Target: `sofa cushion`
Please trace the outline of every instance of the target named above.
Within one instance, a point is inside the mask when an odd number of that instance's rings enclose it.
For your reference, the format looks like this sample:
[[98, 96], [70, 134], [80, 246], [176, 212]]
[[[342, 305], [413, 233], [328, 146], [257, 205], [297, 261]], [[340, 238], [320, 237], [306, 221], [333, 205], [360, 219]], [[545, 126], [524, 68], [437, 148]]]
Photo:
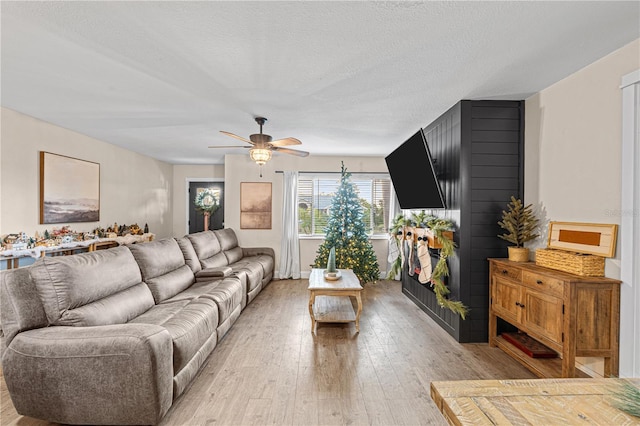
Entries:
[[144, 313], [131, 320], [130, 323], [137, 323], [161, 325], [163, 323], [169, 318], [175, 315], [189, 303], [191, 299], [183, 299], [170, 302], [166, 301], [153, 307]]
[[[191, 242], [194, 249], [200, 261], [211, 257], [221, 252], [221, 248], [218, 239], [213, 231], [204, 231], [202, 232], [194, 233], [186, 236]], [[219, 267], [223, 265], [215, 265]]]
[[169, 303], [173, 303], [179, 301], [189, 301], [195, 299], [212, 290], [218, 286], [222, 281], [221, 279], [217, 279], [211, 280], [207, 281], [198, 281], [190, 287], [171, 298], [162, 302], [162, 304]]
[[230, 250], [238, 246], [238, 242], [237, 237], [234, 230], [230, 228], [224, 228], [226, 229], [217, 230], [213, 231], [219, 241], [220, 246], [222, 251]]
[[[5, 337], [2, 341], [4, 345], [9, 345], [16, 334], [31, 329], [45, 327], [48, 325], [48, 320], [41, 302], [38, 295], [35, 283], [31, 278], [30, 267], [13, 269], [0, 272], [0, 322]], [[5, 348], [0, 348], [0, 359]]]
[[[49, 323], [55, 325], [104, 325], [128, 321], [144, 312], [154, 305], [153, 296], [147, 287], [141, 283], [142, 279], [139, 267], [129, 249], [124, 246], [70, 256], [40, 258], [32, 267], [31, 273], [48, 319]], [[92, 305], [82, 309], [78, 309], [86, 305]]]
[[179, 245], [172, 237], [171, 239], [163, 239], [146, 243], [134, 244], [129, 247], [131, 252], [138, 264], [144, 281], [148, 279], [163, 275], [177, 269], [185, 264], [185, 260]]
[[175, 315], [162, 324], [169, 332], [173, 340], [174, 352], [174, 375], [178, 373], [192, 358], [211, 336], [215, 334], [219, 321], [217, 305], [211, 300], [200, 298], [193, 300]]
[[165, 239], [146, 243], [132, 245], [130, 249], [140, 268], [143, 279], [149, 287], [156, 303], [160, 303], [162, 301], [172, 297], [190, 286], [195, 280], [192, 270], [186, 265], [182, 250], [175, 239]]
[[236, 247], [229, 250], [224, 251], [228, 264], [232, 264], [242, 259], [243, 259], [243, 253], [242, 248], [238, 247]]
[[145, 281], [149, 287], [154, 297], [155, 303], [159, 303], [172, 297], [189, 287], [195, 280], [193, 273], [187, 265], [184, 265], [179, 268], [166, 274]]
[[216, 329], [218, 325], [218, 308], [215, 302], [208, 298], [198, 298], [191, 300], [183, 300], [157, 305], [144, 314], [130, 322], [133, 323], [143, 323], [159, 325], [168, 330], [173, 342], [173, 374], [175, 375], [187, 365], [191, 359], [207, 341], [211, 336], [216, 334]]
[[228, 265], [227, 259], [224, 253], [221, 252], [209, 258], [205, 259], [200, 259], [201, 265], [203, 269], [207, 269], [223, 267]]
[[246, 290], [250, 291], [257, 287], [262, 281], [264, 273], [261, 264], [257, 262], [252, 262], [245, 259], [230, 265], [234, 272], [243, 272], [246, 274], [247, 286]]
[[264, 255], [258, 255], [256, 256], [246, 257], [242, 259], [249, 262], [258, 263], [262, 266], [263, 272], [263, 276], [267, 276], [273, 272], [274, 268], [274, 260], [272, 256]]
[[247, 296], [243, 292], [239, 277], [229, 277], [219, 282], [214, 288], [199, 297], [214, 300], [218, 307], [219, 317], [219, 323], [221, 324], [231, 316], [235, 309], [241, 306], [242, 298]]
[[176, 242], [177, 242], [181, 250], [186, 263], [191, 269], [194, 274], [198, 273], [202, 268], [196, 252], [190, 240], [186, 236], [181, 238], [176, 238]]
[[138, 316], [154, 306], [152, 297], [147, 286], [143, 282], [139, 284], [96, 301], [65, 311], [58, 325], [89, 326], [123, 324]]

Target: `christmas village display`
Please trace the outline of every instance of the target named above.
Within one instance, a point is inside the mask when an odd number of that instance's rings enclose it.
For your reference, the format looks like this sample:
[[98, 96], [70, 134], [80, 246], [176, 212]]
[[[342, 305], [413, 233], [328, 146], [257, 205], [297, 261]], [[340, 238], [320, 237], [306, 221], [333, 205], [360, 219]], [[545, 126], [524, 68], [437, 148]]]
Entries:
[[46, 229], [43, 233], [36, 231], [33, 236], [29, 236], [24, 232], [14, 233], [3, 236], [1, 240], [0, 255], [6, 256], [25, 255], [32, 255], [24, 251], [33, 251], [39, 253], [44, 250], [53, 250], [57, 248], [65, 248], [73, 246], [88, 246], [96, 241], [115, 240], [119, 237], [137, 236], [141, 236], [149, 234], [149, 229], [147, 224], [142, 228], [136, 224], [128, 225], [119, 225], [116, 223], [106, 228], [98, 227], [89, 232], [78, 232], [71, 229], [69, 225], [65, 225], [60, 228], [55, 227], [50, 231]]

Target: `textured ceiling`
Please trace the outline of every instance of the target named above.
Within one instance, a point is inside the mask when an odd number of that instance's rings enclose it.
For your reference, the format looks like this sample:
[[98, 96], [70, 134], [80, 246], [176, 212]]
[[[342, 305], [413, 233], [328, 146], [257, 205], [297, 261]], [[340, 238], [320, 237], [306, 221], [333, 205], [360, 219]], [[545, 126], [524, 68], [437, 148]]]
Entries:
[[640, 36], [640, 2], [166, 2], [1, 2], [1, 99], [3, 106], [173, 164], [222, 164], [225, 152], [247, 153], [243, 150], [207, 149], [208, 145], [235, 145], [236, 141], [218, 132], [222, 129], [245, 137], [259, 130], [252, 117], [262, 115], [269, 119], [263, 131], [276, 138], [295, 137], [303, 141], [302, 149], [318, 155], [385, 155], [460, 99], [524, 99]]

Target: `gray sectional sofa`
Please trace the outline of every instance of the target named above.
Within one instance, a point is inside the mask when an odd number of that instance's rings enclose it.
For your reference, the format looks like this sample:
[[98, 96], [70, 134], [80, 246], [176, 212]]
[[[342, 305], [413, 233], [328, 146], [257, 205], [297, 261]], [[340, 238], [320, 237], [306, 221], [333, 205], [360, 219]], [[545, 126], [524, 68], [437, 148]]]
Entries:
[[157, 424], [166, 413], [175, 399], [183, 393], [218, 343], [238, 318], [245, 307], [273, 277], [274, 255], [270, 248], [240, 248], [232, 229], [191, 234], [179, 239], [168, 239], [65, 257], [41, 258], [33, 266], [0, 272], [0, 318], [4, 335], [2, 351], [2, 371], [12, 400], [19, 414], [59, 423], [76, 424]]

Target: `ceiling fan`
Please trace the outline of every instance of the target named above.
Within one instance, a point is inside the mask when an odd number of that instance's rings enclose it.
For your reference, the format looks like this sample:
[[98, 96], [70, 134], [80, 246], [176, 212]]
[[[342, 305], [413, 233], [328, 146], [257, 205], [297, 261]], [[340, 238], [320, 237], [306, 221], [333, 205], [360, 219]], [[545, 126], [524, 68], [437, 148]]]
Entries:
[[275, 140], [269, 135], [262, 133], [262, 128], [267, 119], [263, 117], [255, 117], [255, 121], [260, 125], [260, 133], [250, 135], [248, 139], [226, 131], [220, 131], [222, 133], [247, 143], [251, 146], [209, 146], [209, 148], [238, 148], [236, 147], [250, 148], [250, 158], [260, 166], [264, 165], [271, 157], [273, 151], [302, 157], [309, 156], [308, 152], [286, 148], [284, 146], [300, 145], [301, 141], [293, 137]]

